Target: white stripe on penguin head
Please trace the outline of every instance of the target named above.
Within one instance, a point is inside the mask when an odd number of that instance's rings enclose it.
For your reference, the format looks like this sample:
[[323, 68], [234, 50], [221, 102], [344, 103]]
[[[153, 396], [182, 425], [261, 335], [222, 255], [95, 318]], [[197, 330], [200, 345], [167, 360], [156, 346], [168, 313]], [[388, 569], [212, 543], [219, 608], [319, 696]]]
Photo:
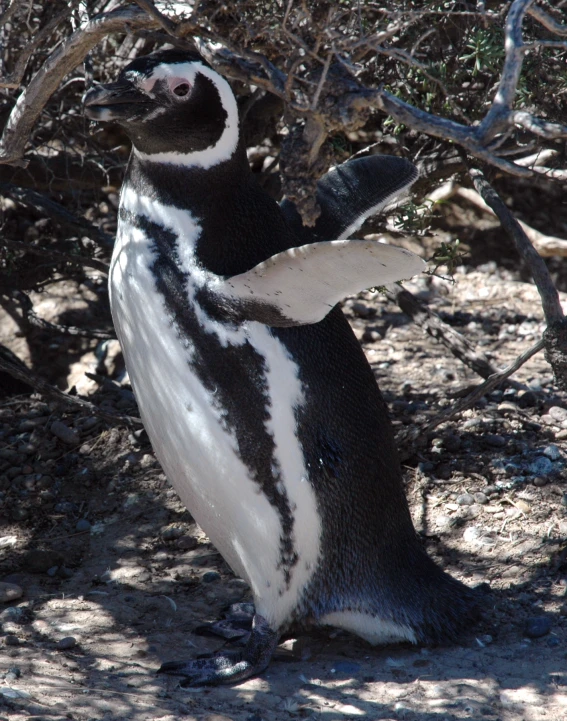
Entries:
[[193, 87], [196, 75], [201, 74], [212, 81], [217, 90], [221, 104], [227, 115], [223, 132], [217, 143], [203, 150], [186, 153], [175, 151], [160, 152], [151, 154], [143, 153], [134, 146], [133, 150], [137, 157], [145, 161], [170, 164], [186, 167], [207, 169], [231, 158], [237, 148], [239, 137], [239, 120], [237, 103], [231, 88], [227, 81], [219, 74], [199, 61], [171, 64], [163, 63], [157, 66], [143, 83], [145, 91], [151, 94], [151, 90], [156, 81], [173, 77], [182, 77]]

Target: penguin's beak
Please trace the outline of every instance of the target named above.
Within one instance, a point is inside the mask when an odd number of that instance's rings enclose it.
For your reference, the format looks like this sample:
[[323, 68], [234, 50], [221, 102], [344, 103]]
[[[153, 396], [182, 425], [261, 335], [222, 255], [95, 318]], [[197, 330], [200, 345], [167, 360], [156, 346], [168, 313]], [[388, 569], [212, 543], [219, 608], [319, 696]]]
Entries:
[[109, 84], [98, 84], [88, 90], [84, 97], [84, 113], [89, 119], [97, 121], [126, 121], [148, 109], [150, 102], [148, 96], [136, 89], [131, 83], [124, 81], [120, 81]]

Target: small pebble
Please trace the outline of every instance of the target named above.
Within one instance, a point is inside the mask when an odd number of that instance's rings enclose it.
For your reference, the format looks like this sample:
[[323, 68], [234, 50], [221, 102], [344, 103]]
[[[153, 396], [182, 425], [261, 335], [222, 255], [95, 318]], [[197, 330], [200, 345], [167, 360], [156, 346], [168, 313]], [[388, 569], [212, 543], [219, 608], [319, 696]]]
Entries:
[[23, 589], [19, 586], [15, 584], [3, 582], [0, 582], [0, 603], [4, 603], [13, 601], [20, 598], [23, 594]]
[[59, 650], [65, 650], [70, 649], [76, 646], [76, 639], [70, 635], [69, 637], [65, 637], [61, 639], [57, 642], [56, 647]]
[[12, 634], [9, 634], [4, 637], [4, 641], [5, 645], [10, 646], [18, 646], [20, 643], [18, 637]]
[[194, 550], [199, 544], [198, 540], [194, 537], [190, 536], [183, 536], [177, 540], [177, 547], [182, 550]]
[[50, 426], [50, 432], [63, 442], [69, 445], [77, 445], [80, 440], [78, 433], [61, 421], [56, 420]]
[[465, 493], [458, 496], [456, 500], [457, 504], [461, 506], [470, 506], [474, 504], [475, 498], [470, 493]]
[[221, 577], [219, 573], [215, 571], [210, 571], [205, 573], [202, 577], [202, 581], [206, 583], [210, 583], [215, 581], [220, 580]]
[[521, 408], [528, 408], [536, 406], [538, 401], [538, 398], [536, 394], [532, 389], [527, 391], [523, 391], [518, 394], [518, 406]]
[[548, 617], [542, 616], [540, 617], [535, 617], [527, 619], [524, 628], [524, 635], [530, 638], [539, 638], [550, 632], [551, 628], [551, 621]]
[[496, 448], [502, 448], [506, 446], [507, 440], [501, 435], [491, 434], [487, 434], [482, 437], [482, 441], [487, 445]]
[[486, 494], [482, 492], [478, 492], [474, 493], [474, 500], [475, 502], [483, 505], [487, 503], [488, 502], [488, 498]]
[[461, 447], [461, 438], [457, 435], [451, 434], [443, 438], [443, 446], [446, 450], [450, 452], [454, 452], [458, 451]]
[[172, 540], [179, 538], [183, 535], [184, 531], [182, 527], [175, 526], [171, 526], [164, 529], [161, 534], [163, 539], [167, 541]]
[[544, 477], [540, 476], [536, 476], [533, 480], [533, 485], [538, 487], [542, 487], [546, 485], [548, 481], [548, 479]]
[[547, 413], [553, 420], [561, 422], [567, 421], [567, 409], [559, 406], [552, 406]]
[[543, 454], [552, 461], [559, 460], [562, 456], [560, 449], [554, 444], [550, 444], [544, 449]]
[[376, 314], [376, 309], [368, 306], [360, 301], [352, 303], [352, 310], [354, 314], [362, 318], [368, 318]]
[[80, 519], [77, 523], [75, 527], [76, 532], [81, 532], [90, 531], [91, 527], [91, 525], [89, 521], [85, 519]]
[[553, 464], [551, 460], [545, 456], [539, 456], [534, 461], [529, 464], [528, 469], [529, 473], [535, 476], [547, 476], [552, 472], [553, 468]]

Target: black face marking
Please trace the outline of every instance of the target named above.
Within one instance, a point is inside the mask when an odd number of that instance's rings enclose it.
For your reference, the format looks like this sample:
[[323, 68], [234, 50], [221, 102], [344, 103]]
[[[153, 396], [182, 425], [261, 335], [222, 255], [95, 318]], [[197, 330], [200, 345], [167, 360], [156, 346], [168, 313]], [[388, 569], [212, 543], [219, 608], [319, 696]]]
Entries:
[[187, 298], [186, 290], [188, 275], [180, 270], [181, 265], [177, 251], [177, 235], [143, 216], [134, 215], [122, 208], [119, 213], [120, 222], [140, 229], [153, 241], [152, 248], [156, 258], [150, 269], [155, 277], [156, 288], [163, 298], [164, 304], [179, 334], [180, 342], [189, 341], [194, 353], [187, 363], [211, 396], [211, 400], [221, 416], [223, 427], [236, 438], [239, 457], [249, 470], [251, 480], [256, 483], [278, 514], [282, 530], [280, 541], [280, 558], [278, 567], [282, 570], [286, 586], [290, 585], [293, 568], [299, 560], [293, 544], [294, 518], [275, 455], [275, 444], [265, 425], [269, 418], [268, 397], [265, 378], [265, 360], [248, 341], [244, 344], [223, 346], [214, 333], [208, 332], [200, 323]]

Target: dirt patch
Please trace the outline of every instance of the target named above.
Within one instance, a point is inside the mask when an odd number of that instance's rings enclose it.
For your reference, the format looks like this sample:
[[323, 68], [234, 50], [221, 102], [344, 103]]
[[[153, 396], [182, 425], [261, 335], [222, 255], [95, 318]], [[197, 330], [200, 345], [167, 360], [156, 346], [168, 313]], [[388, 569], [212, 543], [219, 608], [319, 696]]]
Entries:
[[[487, 584], [482, 620], [451, 647], [423, 648], [400, 646], [373, 648], [345, 633], [322, 631], [283, 642], [264, 675], [230, 687], [182, 690], [175, 679], [155, 675], [161, 661], [215, 651], [224, 642], [192, 633], [205, 621], [215, 620], [227, 604], [249, 598], [246, 584], [232, 573], [170, 489], [143, 432], [114, 427], [80, 414], [62, 413], [36, 396], [13, 397], [0, 402], [0, 580], [22, 587], [24, 596], [0, 606], [1, 644], [0, 719], [127, 719], [135, 721], [190, 719], [249, 721], [312, 718], [335, 720], [352, 718], [432, 721], [482, 718], [506, 721], [567, 720], [567, 397], [557, 391], [542, 354], [534, 356], [515, 376], [525, 388], [497, 391], [437, 430], [404, 466], [407, 489], [416, 526], [430, 553], [446, 569], [469, 585]], [[366, 293], [345, 302], [345, 311], [365, 349], [389, 405], [396, 430], [424, 421], [451, 403], [450, 393], [478, 379], [425, 335], [381, 295]], [[459, 274], [456, 285], [426, 279], [409, 287], [429, 301], [444, 319], [462, 330], [501, 367], [539, 339], [544, 324], [535, 288], [490, 264], [483, 269]], [[106, 363], [116, 382], [92, 385], [105, 408], [135, 413], [135, 404], [115, 355], [84, 339], [66, 361], [66, 374], [76, 383]], [[60, 377], [62, 365], [51, 376]]]

